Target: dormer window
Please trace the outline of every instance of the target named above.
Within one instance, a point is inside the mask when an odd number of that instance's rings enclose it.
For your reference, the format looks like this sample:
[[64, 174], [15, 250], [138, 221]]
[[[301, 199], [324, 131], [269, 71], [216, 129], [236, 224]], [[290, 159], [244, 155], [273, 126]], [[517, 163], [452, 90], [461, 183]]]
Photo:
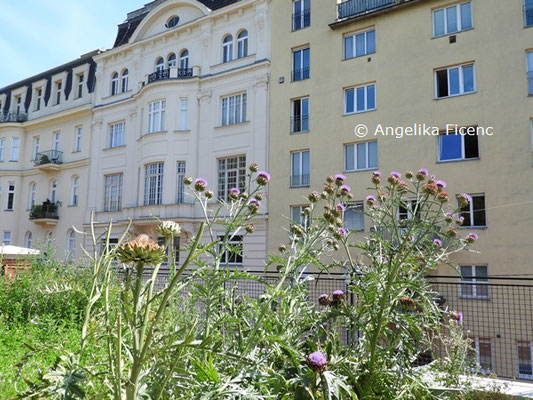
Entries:
[[17, 115], [21, 113], [22, 101], [22, 99], [20, 95], [18, 96], [16, 96], [16, 113]]
[[119, 76], [117, 72], [114, 72], [112, 76], [111, 85], [111, 94], [112, 96], [118, 94], [119, 90]]
[[169, 18], [166, 24], [165, 23], [166, 28], [171, 29], [177, 26], [179, 22], [179, 17], [177, 16], [173, 16]]
[[81, 98], [83, 95], [83, 91], [84, 75], [85, 74], [81, 73], [77, 75], [77, 98]]
[[42, 93], [42, 88], [37, 88], [39, 89], [36, 89], [35, 109], [35, 111], [39, 111], [41, 109]]
[[61, 99], [62, 81], [57, 81], [55, 85], [56, 85], [56, 99], [55, 103], [56, 105], [60, 104], [61, 100]]

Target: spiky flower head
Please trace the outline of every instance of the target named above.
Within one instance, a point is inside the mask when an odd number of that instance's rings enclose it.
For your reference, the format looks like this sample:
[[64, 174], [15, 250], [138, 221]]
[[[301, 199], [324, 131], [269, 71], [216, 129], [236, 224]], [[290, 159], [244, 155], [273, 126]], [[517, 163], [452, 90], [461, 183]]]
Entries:
[[208, 184], [207, 180], [206, 180], [203, 178], [197, 178], [194, 182], [194, 189], [199, 192], [203, 192], [206, 188]]
[[278, 249], [278, 251], [282, 253], [286, 251], [287, 251], [287, 247], [283, 244], [281, 244]]
[[342, 185], [340, 188], [341, 193], [345, 195], [346, 195], [351, 192], [351, 190], [350, 186], [346, 185]]
[[214, 195], [213, 191], [209, 190], [208, 189], [205, 193], [205, 197], [208, 199], [212, 199], [214, 196]]
[[238, 188], [231, 188], [229, 191], [228, 197], [233, 200], [236, 200], [241, 193], [240, 189]]
[[332, 294], [333, 303], [338, 304], [345, 300], [345, 293], [341, 290], [335, 290]]
[[320, 193], [314, 191], [308, 195], [308, 198], [311, 203], [317, 203], [320, 199]]
[[444, 189], [447, 186], [446, 182], [445, 182], [441, 180], [436, 180], [435, 183], [440, 190]]
[[190, 177], [185, 177], [184, 180], [184, 184], [186, 185], [190, 185], [193, 181], [194, 180]]
[[337, 210], [342, 213], [343, 212], [347, 209], [346, 208], [344, 204], [340, 203], [339, 202], [336, 206]]
[[335, 183], [339, 186], [341, 186], [344, 182], [346, 180], [346, 176], [342, 174], [336, 174], [335, 177]]
[[422, 191], [425, 193], [431, 195], [436, 196], [438, 192], [438, 188], [436, 184], [434, 183], [428, 183], [424, 185], [423, 184]]
[[253, 173], [255, 173], [259, 171], [259, 167], [257, 163], [251, 163], [249, 166], [249, 170]]
[[462, 323], [463, 319], [463, 313], [461, 312], [456, 311], [452, 311], [448, 314], [450, 314], [450, 319], [457, 322], [458, 324]]
[[[333, 236], [338, 240], [340, 240], [346, 236], [347, 235], [347, 231], [346, 229], [342, 227], [338, 227], [335, 231]], [[341, 219], [341, 224], [343, 223]]]
[[162, 236], [166, 238], [177, 237], [181, 232], [181, 228], [179, 224], [173, 221], [163, 221], [158, 225], [157, 230], [161, 235]]
[[408, 171], [405, 173], [405, 177], [408, 179], [412, 179], [414, 175], [412, 171]]
[[427, 169], [425, 168], [423, 168], [419, 170], [416, 176], [418, 180], [422, 181], [423, 180], [427, 177], [429, 173]]
[[264, 171], [261, 171], [257, 173], [256, 181], [260, 186], [264, 186], [268, 184], [271, 178], [270, 174], [268, 172]]
[[457, 197], [458, 201], [460, 207], [464, 207], [468, 206], [471, 202], [472, 201], [472, 197], [469, 194], [463, 193]]
[[407, 192], [409, 189], [409, 184], [406, 182], [402, 180], [400, 180], [398, 184], [398, 190], [401, 192]]
[[327, 183], [331, 183], [330, 184], [334, 182], [335, 181], [335, 177], [333, 176], [328, 176], [326, 179]]
[[252, 224], [247, 224], [245, 227], [245, 231], [250, 234], [254, 232], [255, 228], [256, 227]]
[[318, 303], [323, 306], [327, 306], [331, 305], [332, 301], [332, 298], [327, 294], [321, 294], [318, 298]]
[[366, 203], [370, 206], [371, 206], [375, 205], [376, 199], [377, 198], [373, 195], [368, 195], [366, 198]]
[[249, 200], [248, 205], [249, 210], [253, 213], [256, 213], [261, 205], [261, 202], [254, 198], [253, 198]]
[[254, 197], [256, 200], [261, 201], [263, 200], [263, 193], [259, 192], [255, 194]]
[[307, 363], [310, 368], [316, 373], [321, 373], [325, 371], [327, 367], [328, 363], [327, 356], [323, 353], [320, 351], [315, 351], [307, 356]]
[[478, 240], [478, 238], [479, 238], [477, 234], [473, 232], [471, 232], [465, 237], [465, 241], [470, 244], [471, 244]]
[[444, 203], [449, 201], [449, 194], [447, 192], [443, 191], [439, 193], [438, 192], [437, 198], [440, 202]]
[[392, 171], [394, 172], [391, 172], [388, 178], [388, 182], [393, 185], [395, 185], [399, 183], [400, 181], [401, 175], [402, 174], [396, 171]]
[[433, 243], [436, 247], [441, 248], [443, 244], [442, 240], [441, 240], [437, 238], [436, 237], [433, 241]]
[[382, 175], [380, 171], [374, 171], [372, 175], [372, 182], [377, 185], [381, 182], [381, 175]]
[[164, 248], [155, 242], [148, 236], [143, 233], [135, 238], [130, 240], [122, 245], [117, 250], [117, 255], [121, 262], [126, 263], [139, 263], [152, 265], [161, 263], [164, 258]]

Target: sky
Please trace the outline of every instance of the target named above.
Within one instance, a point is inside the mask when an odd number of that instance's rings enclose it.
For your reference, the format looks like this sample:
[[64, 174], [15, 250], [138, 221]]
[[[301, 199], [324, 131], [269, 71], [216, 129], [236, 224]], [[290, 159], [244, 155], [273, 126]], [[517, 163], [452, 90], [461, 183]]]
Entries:
[[141, 7], [151, 0], [0, 0], [0, 88], [24, 79], [73, 60], [95, 49], [112, 47], [117, 33], [117, 25], [125, 20], [127, 13]]

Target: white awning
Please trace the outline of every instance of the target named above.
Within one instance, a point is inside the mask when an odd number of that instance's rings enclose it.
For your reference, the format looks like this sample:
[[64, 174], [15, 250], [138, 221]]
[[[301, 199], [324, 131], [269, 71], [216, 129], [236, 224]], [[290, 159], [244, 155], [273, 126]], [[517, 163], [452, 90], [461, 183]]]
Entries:
[[38, 250], [15, 246], [9, 245], [0, 245], [0, 258], [8, 259], [9, 258], [20, 258], [25, 256], [36, 255], [40, 254], [40, 251]]

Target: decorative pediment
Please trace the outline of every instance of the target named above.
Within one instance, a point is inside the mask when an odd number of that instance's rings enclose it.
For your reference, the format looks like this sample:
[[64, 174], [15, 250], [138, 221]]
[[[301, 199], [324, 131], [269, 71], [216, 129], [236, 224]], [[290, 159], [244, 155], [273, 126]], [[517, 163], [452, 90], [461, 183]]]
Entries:
[[141, 41], [155, 36], [161, 33], [173, 30], [179, 27], [204, 16], [209, 13], [209, 9], [201, 3], [195, 0], [167, 0], [151, 11], [141, 22], [130, 39], [130, 43]]

